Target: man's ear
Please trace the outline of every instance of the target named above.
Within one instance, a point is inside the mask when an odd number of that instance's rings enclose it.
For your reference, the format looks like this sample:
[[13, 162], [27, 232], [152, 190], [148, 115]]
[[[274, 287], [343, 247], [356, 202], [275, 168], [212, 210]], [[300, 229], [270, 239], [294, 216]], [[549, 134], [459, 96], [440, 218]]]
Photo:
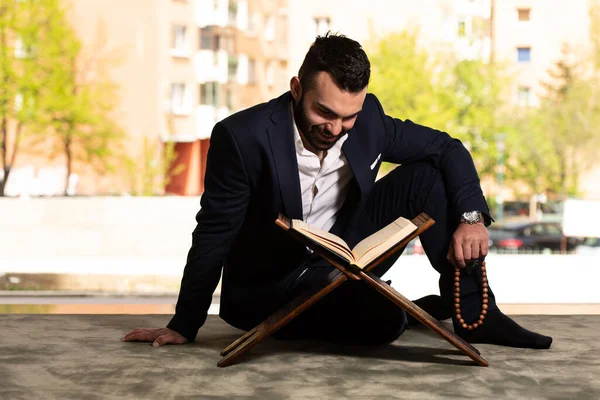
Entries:
[[295, 101], [296, 102], [301, 101], [300, 100], [302, 96], [302, 86], [298, 77], [296, 76], [295, 76], [291, 78], [290, 83], [290, 90], [293, 97]]

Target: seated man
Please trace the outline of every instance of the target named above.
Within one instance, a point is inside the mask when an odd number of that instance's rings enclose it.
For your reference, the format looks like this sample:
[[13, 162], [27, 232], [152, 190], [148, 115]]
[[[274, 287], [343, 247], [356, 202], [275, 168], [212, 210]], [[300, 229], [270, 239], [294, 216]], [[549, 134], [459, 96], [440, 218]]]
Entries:
[[[359, 43], [343, 36], [331, 34], [318, 38], [308, 51], [297, 77], [291, 78], [290, 91], [275, 99], [239, 112], [216, 124], [212, 133], [203, 194], [174, 317], [165, 328], [135, 330], [123, 337], [124, 341], [149, 341], [155, 346], [193, 342], [207, 315], [213, 294], [223, 270], [220, 316], [231, 325], [244, 330], [251, 329], [298, 294], [330, 272], [332, 267], [282, 231], [274, 222], [280, 212], [341, 236], [350, 246], [401, 216], [412, 218], [424, 211], [437, 222], [420, 237], [432, 266], [440, 273], [440, 295], [434, 309], [423, 302], [425, 309], [435, 315], [452, 316], [455, 332], [468, 342], [532, 348], [549, 348], [553, 339], [525, 330], [497, 308], [491, 288], [485, 324], [473, 330], [464, 329], [456, 318], [453, 305], [455, 265], [464, 269], [466, 263], [486, 257], [488, 238], [487, 226], [492, 222], [471, 156], [461, 142], [440, 131], [387, 116], [377, 98], [367, 92], [371, 64]], [[361, 281], [345, 283], [275, 334], [281, 338], [309, 338], [331, 340], [338, 338], [359, 343], [383, 343], [393, 341], [402, 334], [408, 323], [405, 312]], [[481, 312], [481, 269], [471, 274], [460, 274], [461, 317], [468, 323], [476, 322]], [[377, 172], [382, 160], [402, 165], [376, 182]], [[381, 277], [399, 257], [379, 265], [373, 272]]]

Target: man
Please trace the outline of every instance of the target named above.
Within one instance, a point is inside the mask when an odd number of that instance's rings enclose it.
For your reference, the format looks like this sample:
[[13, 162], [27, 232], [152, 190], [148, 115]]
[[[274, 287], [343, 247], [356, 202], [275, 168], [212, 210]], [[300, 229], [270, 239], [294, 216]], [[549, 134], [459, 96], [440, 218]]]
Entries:
[[[333, 268], [284, 233], [273, 223], [280, 212], [288, 217], [300, 219], [340, 236], [351, 246], [401, 216], [412, 218], [422, 212], [429, 214], [437, 223], [420, 237], [432, 266], [440, 273], [440, 297], [437, 303], [424, 301], [422, 305], [438, 316], [452, 316], [455, 332], [469, 342], [535, 348], [549, 348], [553, 339], [526, 330], [500, 312], [490, 289], [487, 314], [483, 325], [472, 331], [463, 328], [456, 318], [453, 307], [455, 265], [464, 269], [467, 263], [486, 257], [488, 236], [486, 226], [492, 221], [479, 184], [479, 179], [470, 155], [461, 143], [443, 132], [386, 116], [377, 98], [366, 91], [370, 76], [370, 63], [359, 43], [340, 35], [319, 36], [309, 50], [297, 77], [291, 79], [289, 92], [271, 101], [237, 113], [216, 124], [212, 133], [203, 194], [174, 317], [165, 328], [135, 330], [124, 336], [123, 341], [149, 341], [155, 346], [192, 342], [204, 321], [223, 269], [220, 316], [234, 327], [249, 330], [295, 296], [327, 275]], [[345, 283], [279, 331], [275, 337], [339, 340], [361, 343], [387, 343], [399, 337], [407, 326], [406, 313], [359, 280]], [[476, 322], [481, 310], [481, 270], [460, 276], [462, 318], [468, 323]], [[375, 181], [382, 160], [402, 164], [379, 181]], [[372, 271], [381, 277], [391, 266], [399, 255]]]

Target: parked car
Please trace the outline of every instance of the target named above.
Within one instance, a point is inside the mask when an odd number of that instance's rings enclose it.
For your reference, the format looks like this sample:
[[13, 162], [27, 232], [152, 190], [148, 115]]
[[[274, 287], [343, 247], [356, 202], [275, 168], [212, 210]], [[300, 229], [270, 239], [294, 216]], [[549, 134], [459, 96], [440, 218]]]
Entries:
[[584, 239], [580, 245], [579, 245], [575, 251], [576, 254], [592, 255], [596, 255], [600, 256], [600, 238], [593, 238], [589, 237]]
[[423, 255], [425, 254], [419, 237], [418, 237], [409, 242], [403, 254], [408, 255]]
[[523, 201], [508, 201], [503, 204], [503, 211], [505, 216], [509, 217], [514, 216], [518, 216], [525, 217], [529, 216], [529, 202]]
[[[560, 223], [544, 222], [517, 222], [519, 223], [495, 224], [489, 228], [489, 247], [491, 251], [560, 251], [563, 238], [562, 229]], [[581, 243], [581, 239], [569, 237], [566, 240], [566, 251], [572, 251]]]

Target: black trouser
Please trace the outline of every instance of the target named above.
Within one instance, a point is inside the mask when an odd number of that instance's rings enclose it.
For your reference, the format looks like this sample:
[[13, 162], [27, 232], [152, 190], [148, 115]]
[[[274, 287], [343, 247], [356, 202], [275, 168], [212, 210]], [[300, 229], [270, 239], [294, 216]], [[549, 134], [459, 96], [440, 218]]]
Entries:
[[[459, 224], [447, 198], [440, 171], [425, 162], [400, 166], [380, 180], [376, 182], [367, 202], [367, 214], [378, 230], [401, 216], [413, 218], [423, 211], [435, 220], [435, 224], [420, 236], [424, 250], [432, 265], [440, 274], [439, 285], [444, 307], [453, 308], [454, 268], [447, 259], [448, 249], [452, 235]], [[301, 338], [376, 344], [394, 341], [404, 332], [406, 325], [405, 312], [381, 294], [361, 281], [347, 281], [296, 318], [274, 336], [280, 338]], [[476, 318], [480, 310], [480, 270], [473, 274], [461, 277], [462, 316], [466, 319]], [[295, 296], [322, 279], [334, 268], [309, 267], [293, 286], [291, 297]], [[380, 277], [395, 263], [403, 250], [374, 268], [371, 272]], [[490, 307], [495, 307], [494, 296], [490, 289], [489, 296]]]

